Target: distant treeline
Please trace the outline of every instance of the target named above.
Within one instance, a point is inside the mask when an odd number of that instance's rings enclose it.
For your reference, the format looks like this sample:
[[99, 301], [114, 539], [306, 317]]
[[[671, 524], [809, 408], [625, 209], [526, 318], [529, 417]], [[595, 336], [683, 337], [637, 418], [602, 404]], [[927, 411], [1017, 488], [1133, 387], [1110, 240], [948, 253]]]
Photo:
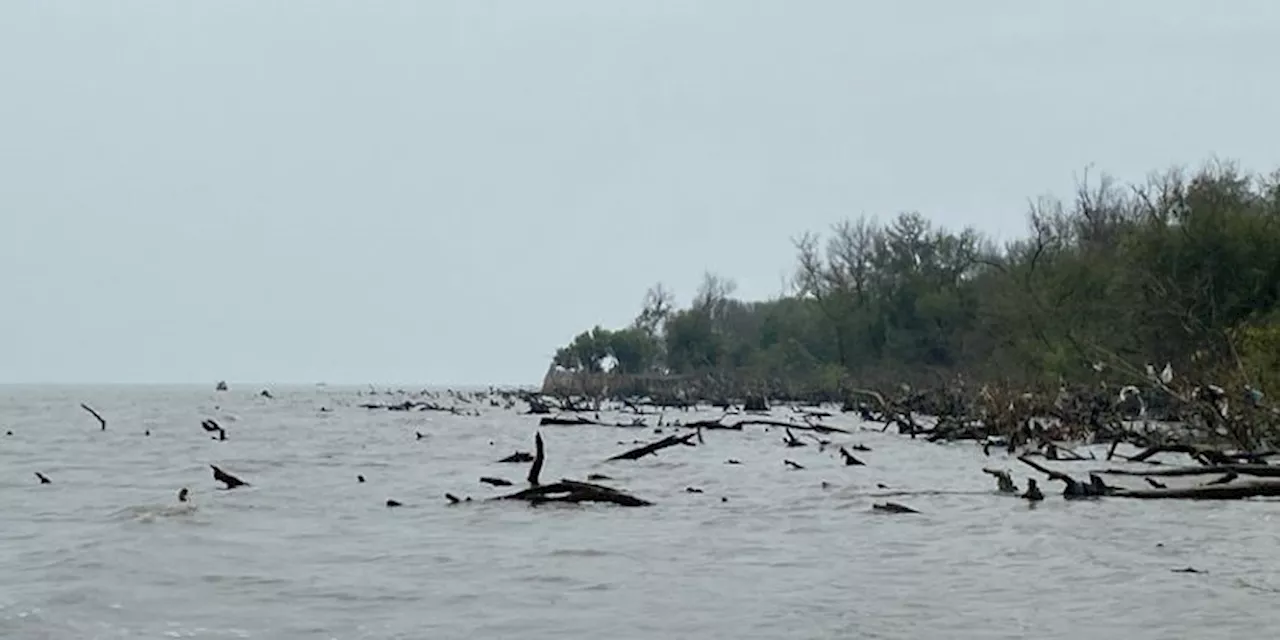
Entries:
[[1001, 246], [970, 227], [957, 232], [941, 228], [917, 213], [904, 213], [886, 222], [866, 217], [837, 224], [826, 234], [809, 233], [792, 240], [797, 252], [793, 294], [767, 301], [735, 300], [732, 280], [707, 273], [689, 308], [676, 308], [671, 293], [658, 284], [647, 293], [641, 312], [630, 326], [612, 330], [598, 327], [582, 333], [555, 354], [554, 366], [590, 375], [611, 364], [617, 374], [667, 374], [719, 380], [737, 390], [792, 395], [838, 392], [842, 385], [929, 384], [957, 380], [1039, 386], [1143, 378], [1148, 364], [1222, 384], [1251, 384], [1270, 392], [1280, 380], [1280, 172], [1264, 177], [1247, 175], [1231, 164], [1215, 163], [1194, 173], [1173, 169], [1142, 184], [1123, 185], [1107, 178], [1082, 181], [1070, 202], [1044, 197], [1032, 203], [1027, 237]]

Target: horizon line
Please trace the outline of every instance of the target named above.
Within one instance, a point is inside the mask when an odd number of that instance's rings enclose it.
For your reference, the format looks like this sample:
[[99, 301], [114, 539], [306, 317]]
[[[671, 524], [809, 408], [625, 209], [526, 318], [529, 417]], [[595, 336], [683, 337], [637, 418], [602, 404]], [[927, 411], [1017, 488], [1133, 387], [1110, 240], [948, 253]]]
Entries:
[[[459, 382], [445, 383], [416, 381], [412, 382], [405, 381], [395, 382], [380, 381], [358, 382], [341, 381], [337, 382], [317, 381], [306, 382], [290, 381], [238, 381], [226, 380], [229, 391], [239, 387], [251, 387], [256, 389], [273, 386], [282, 387], [369, 387], [384, 388], [391, 387], [414, 388], [483, 388], [538, 387], [541, 383], [529, 382], [517, 383], [507, 382], [467, 383]], [[0, 381], [0, 387], [37, 387], [132, 386], [213, 387], [219, 382], [161, 381]]]

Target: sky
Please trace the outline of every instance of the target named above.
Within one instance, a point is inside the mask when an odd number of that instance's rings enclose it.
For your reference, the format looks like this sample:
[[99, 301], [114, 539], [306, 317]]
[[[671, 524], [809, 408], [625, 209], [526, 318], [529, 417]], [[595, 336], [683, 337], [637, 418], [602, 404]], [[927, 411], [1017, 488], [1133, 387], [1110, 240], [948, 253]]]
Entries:
[[0, 383], [212, 383], [218, 380], [311, 383], [523, 384], [540, 382], [554, 350], [586, 327], [626, 325], [638, 311], [646, 288], [661, 281], [687, 303], [706, 271], [733, 278], [742, 297], [767, 299], [783, 292], [794, 263], [793, 238], [851, 217], [917, 211], [949, 229], [971, 226], [1002, 239], [1021, 236], [1030, 197], [1068, 194], [1086, 169], [1128, 180], [1221, 157], [1258, 172], [1280, 168], [1280, 85], [1273, 80], [1280, 55], [1280, 3], [1270, 0], [1074, 0], [902, 0], [879, 3], [844, 0], [724, 0], [190, 1], [14, 0], [0, 3]]

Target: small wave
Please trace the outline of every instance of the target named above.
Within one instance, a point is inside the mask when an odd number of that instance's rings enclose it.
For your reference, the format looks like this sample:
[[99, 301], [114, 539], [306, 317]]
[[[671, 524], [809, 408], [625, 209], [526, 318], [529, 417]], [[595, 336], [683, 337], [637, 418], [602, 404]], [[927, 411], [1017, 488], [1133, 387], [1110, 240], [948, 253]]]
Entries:
[[602, 550], [592, 549], [558, 549], [547, 554], [551, 557], [606, 557], [614, 554]]
[[192, 503], [174, 505], [138, 505], [123, 508], [111, 514], [111, 520], [130, 520], [140, 522], [153, 522], [159, 519], [180, 518], [188, 518], [195, 515], [198, 511], [198, 506]]

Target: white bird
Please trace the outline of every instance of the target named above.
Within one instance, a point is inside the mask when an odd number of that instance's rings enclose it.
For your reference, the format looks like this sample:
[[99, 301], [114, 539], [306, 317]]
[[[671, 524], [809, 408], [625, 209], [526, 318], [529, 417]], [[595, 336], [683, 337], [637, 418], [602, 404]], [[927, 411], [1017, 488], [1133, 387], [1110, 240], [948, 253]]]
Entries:
[[1172, 368], [1170, 363], [1166, 363], [1166, 364], [1160, 375], [1160, 380], [1166, 385], [1172, 382], [1174, 376]]
[[1102, 372], [1106, 365], [1102, 362], [1096, 362], [1092, 364], [1093, 371], [1098, 372]]
[[1119, 393], [1118, 402], [1123, 404], [1131, 396], [1136, 397], [1139, 404], [1139, 411], [1138, 418], [1145, 419], [1147, 408], [1139, 390], [1136, 386], [1130, 385], [1122, 388]]

